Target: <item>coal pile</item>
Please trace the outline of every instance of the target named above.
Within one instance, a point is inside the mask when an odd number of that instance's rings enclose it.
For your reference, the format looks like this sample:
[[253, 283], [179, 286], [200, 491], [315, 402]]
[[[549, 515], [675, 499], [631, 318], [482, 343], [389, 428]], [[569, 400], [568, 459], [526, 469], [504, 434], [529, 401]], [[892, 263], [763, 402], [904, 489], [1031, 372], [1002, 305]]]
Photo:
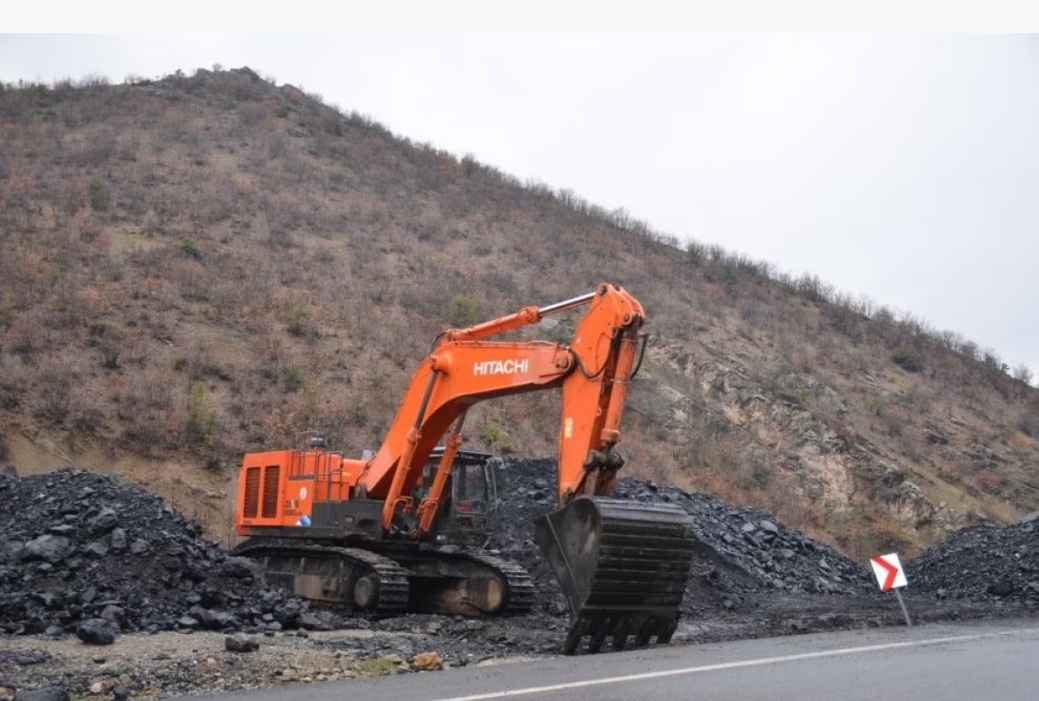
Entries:
[[676, 504], [692, 516], [694, 531], [700, 546], [699, 556], [745, 575], [739, 579], [745, 592], [778, 592], [858, 595], [871, 589], [871, 578], [864, 568], [832, 548], [778, 522], [772, 514], [756, 509], [734, 507], [706, 494], [662, 487], [645, 480], [632, 479], [619, 481], [616, 491], [618, 496], [648, 502], [661, 501]]
[[202, 536], [202, 528], [155, 495], [113, 477], [67, 468], [51, 473], [20, 478], [10, 470], [0, 473], [0, 632], [14, 634], [77, 633], [83, 641], [105, 644], [115, 632], [173, 630], [261, 631], [325, 626], [327, 614], [310, 613], [308, 604], [279, 589], [267, 587], [251, 562], [230, 555]]
[[[350, 623], [325, 611], [311, 611], [307, 603], [266, 584], [251, 561], [235, 557], [202, 537], [202, 528], [155, 495], [115, 478], [67, 468], [53, 473], [23, 478], [0, 475], [0, 633], [78, 633], [81, 639], [103, 642], [108, 632], [205, 629], [254, 632], [298, 628], [337, 628]], [[861, 595], [876, 590], [870, 572], [826, 545], [780, 523], [768, 512], [731, 506], [708, 495], [659, 486], [648, 480], [624, 477], [617, 482], [616, 496], [646, 503], [673, 503], [690, 514], [698, 543], [683, 609], [687, 615], [739, 607], [741, 600], [787, 594]], [[502, 489], [502, 510], [490, 546], [527, 569], [537, 586], [533, 615], [550, 628], [563, 625], [570, 612], [555, 577], [534, 542], [534, 518], [556, 509], [556, 461], [549, 459], [509, 460]]]
[[1034, 606], [1039, 605], [1039, 519], [1001, 527], [978, 525], [956, 532], [945, 541], [929, 548], [919, 556], [906, 563], [905, 570], [910, 586], [941, 598], [1014, 602]]
[[[706, 494], [659, 486], [648, 480], [633, 478], [618, 479], [615, 496], [647, 503], [668, 503], [677, 505], [691, 515], [698, 546], [689, 587], [701, 590], [686, 596], [685, 608], [695, 606], [705, 588], [719, 589], [727, 600], [750, 594], [814, 594], [859, 595], [870, 593], [876, 588], [869, 571], [832, 548], [780, 523], [769, 513], [755, 509], [734, 507]], [[548, 459], [535, 460], [512, 460], [508, 463], [500, 528], [491, 545], [527, 568], [539, 585], [537, 604], [547, 611], [561, 615], [566, 612], [565, 601], [534, 541], [534, 518], [555, 509], [556, 461]]]

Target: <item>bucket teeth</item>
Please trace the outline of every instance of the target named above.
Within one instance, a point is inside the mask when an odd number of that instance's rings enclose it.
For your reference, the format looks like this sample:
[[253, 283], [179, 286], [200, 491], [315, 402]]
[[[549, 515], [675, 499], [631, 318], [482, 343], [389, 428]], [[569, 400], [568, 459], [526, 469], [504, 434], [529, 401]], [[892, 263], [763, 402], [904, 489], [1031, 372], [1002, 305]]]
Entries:
[[576, 653], [584, 637], [589, 637], [588, 652], [598, 652], [609, 637], [613, 650], [623, 649], [632, 635], [637, 645], [645, 646], [654, 638], [661, 644], [669, 642], [676, 628], [695, 545], [690, 517], [678, 507], [666, 504], [644, 504], [632, 501], [595, 497], [580, 497], [556, 512], [539, 518], [536, 523], [535, 538], [566, 594], [572, 613], [571, 627], [563, 649], [564, 654]]

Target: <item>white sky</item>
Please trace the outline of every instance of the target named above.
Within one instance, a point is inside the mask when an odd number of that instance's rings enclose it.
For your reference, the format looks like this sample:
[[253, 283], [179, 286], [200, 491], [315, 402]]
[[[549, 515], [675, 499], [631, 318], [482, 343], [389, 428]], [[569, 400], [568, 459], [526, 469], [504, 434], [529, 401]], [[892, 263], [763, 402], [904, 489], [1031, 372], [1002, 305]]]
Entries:
[[[846, 293], [860, 294], [992, 349], [1011, 367], [1023, 363], [1039, 371], [1039, 35], [476, 34], [336, 34], [332, 35], [0, 35], [0, 81], [45, 81], [101, 74], [118, 83], [131, 74], [157, 78], [180, 69], [245, 66], [323, 97], [326, 103], [369, 115], [397, 134], [491, 164], [524, 180], [536, 179], [610, 209], [620, 206], [661, 232], [721, 245], [794, 274], [812, 273]], [[361, 29], [384, 29], [390, 15], [361, 22]], [[909, 13], [908, 28], [926, 27], [927, 13]], [[559, 26], [581, 28], [580, 15], [563, 13]], [[737, 17], [705, 26], [728, 28]], [[434, 29], [455, 29], [441, 17]], [[517, 15], [517, 27], [532, 23]]]

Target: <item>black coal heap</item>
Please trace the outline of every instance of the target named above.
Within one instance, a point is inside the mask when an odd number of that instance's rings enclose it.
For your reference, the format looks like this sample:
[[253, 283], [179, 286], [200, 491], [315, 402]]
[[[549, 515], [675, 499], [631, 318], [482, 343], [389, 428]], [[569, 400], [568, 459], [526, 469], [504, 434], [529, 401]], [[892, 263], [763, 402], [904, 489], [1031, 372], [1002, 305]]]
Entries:
[[19, 478], [10, 470], [0, 474], [0, 633], [72, 633], [88, 620], [87, 633], [105, 620], [114, 631], [204, 629], [232, 631], [291, 628], [323, 625], [306, 603], [264, 583], [251, 562], [232, 556], [202, 536], [202, 527], [150, 492], [112, 477], [68, 468], [50, 473]]

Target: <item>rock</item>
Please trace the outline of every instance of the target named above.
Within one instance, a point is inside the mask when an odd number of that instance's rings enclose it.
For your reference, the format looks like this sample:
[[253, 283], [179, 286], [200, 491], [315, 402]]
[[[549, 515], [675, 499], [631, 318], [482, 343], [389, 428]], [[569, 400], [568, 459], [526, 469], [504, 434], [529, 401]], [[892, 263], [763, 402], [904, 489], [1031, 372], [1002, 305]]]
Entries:
[[411, 665], [415, 670], [422, 671], [431, 671], [441, 669], [443, 665], [443, 659], [441, 655], [434, 651], [430, 651], [417, 654], [412, 660]]
[[43, 604], [47, 609], [52, 608], [54, 603], [58, 599], [53, 592], [34, 592], [32, 595], [33, 598]]
[[126, 686], [121, 684], [112, 689], [113, 701], [127, 701], [130, 697], [130, 689]]
[[744, 532], [743, 536], [745, 541], [750, 545], [756, 550], [760, 550], [762, 546], [760, 542], [756, 539], [748, 532]]
[[306, 612], [299, 615], [299, 623], [300, 627], [307, 630], [324, 631], [330, 630], [332, 628], [327, 623], [314, 613]]
[[107, 534], [115, 528], [119, 523], [119, 517], [115, 510], [105, 506], [98, 514], [88, 522], [87, 529], [89, 533], [95, 537]]
[[45, 662], [51, 659], [51, 654], [45, 651], [39, 650], [32, 650], [28, 651], [13, 651], [8, 655], [0, 656], [0, 660], [5, 657], [16, 664], [23, 666], [38, 664]]
[[243, 557], [234, 556], [228, 558], [218, 569], [218, 573], [222, 576], [233, 578], [241, 579], [253, 577], [258, 574], [257, 567], [253, 562]]
[[122, 528], [116, 527], [112, 532], [110, 538], [110, 544], [113, 551], [118, 553], [126, 550], [128, 543], [128, 539], [126, 531]]
[[25, 545], [21, 541], [5, 541], [0, 548], [0, 563], [18, 564], [23, 558], [25, 551]]
[[235, 619], [233, 615], [229, 613], [221, 611], [211, 611], [208, 627], [213, 630], [224, 630], [237, 627], [235, 623]]
[[95, 645], [109, 645], [115, 642], [116, 634], [108, 620], [98, 618], [84, 620], [77, 628], [76, 631], [77, 637], [86, 644]]
[[999, 580], [987, 586], [987, 592], [998, 597], [1006, 597], [1012, 594], [1014, 590], [1014, 588], [1011, 582], [1007, 580]]
[[61, 562], [71, 550], [71, 541], [67, 537], [44, 534], [28, 542], [25, 546], [24, 558], [42, 560], [53, 564]]
[[242, 634], [238, 634], [225, 637], [225, 647], [226, 651], [243, 653], [255, 651], [259, 648], [259, 642], [255, 639], [249, 636]]
[[100, 615], [101, 618], [109, 622], [116, 627], [120, 626], [125, 618], [125, 611], [121, 607], [111, 604], [105, 606]]
[[[194, 619], [203, 627], [207, 629], [218, 629], [220, 625], [215, 614], [199, 605], [194, 605], [189, 609], [188, 616]], [[199, 598], [190, 596], [185, 599], [190, 600]]]
[[109, 545], [103, 540], [98, 540], [90, 543], [82, 549], [84, 553], [98, 559], [103, 558], [109, 553]]

